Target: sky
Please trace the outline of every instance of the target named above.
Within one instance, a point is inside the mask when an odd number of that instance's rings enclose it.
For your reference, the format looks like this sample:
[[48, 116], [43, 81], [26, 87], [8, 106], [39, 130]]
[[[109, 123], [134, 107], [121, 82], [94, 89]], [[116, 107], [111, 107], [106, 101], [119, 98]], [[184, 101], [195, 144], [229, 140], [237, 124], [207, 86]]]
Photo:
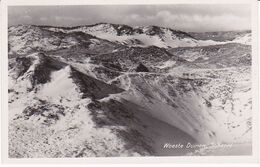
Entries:
[[245, 5], [223, 4], [214, 5], [210, 4], [198, 4], [196, 5], [187, 4], [183, 5], [99, 5], [65, 6], [8, 6], [8, 25], [26, 24], [60, 26], [68, 26], [89, 25], [102, 22], [118, 24], [126, 24], [132, 26], [144, 26], [153, 25], [172, 28], [175, 29], [190, 32], [230, 31], [237, 30], [248, 30], [251, 26], [251, 19], [250, 6]]

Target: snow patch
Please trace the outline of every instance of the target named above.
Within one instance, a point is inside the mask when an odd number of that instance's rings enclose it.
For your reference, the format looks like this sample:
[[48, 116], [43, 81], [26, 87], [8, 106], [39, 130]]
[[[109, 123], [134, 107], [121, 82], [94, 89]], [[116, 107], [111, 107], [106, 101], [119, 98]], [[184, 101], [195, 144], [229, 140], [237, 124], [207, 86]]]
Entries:
[[65, 68], [58, 71], [53, 72], [51, 75], [51, 81], [48, 83], [44, 84], [40, 92], [39, 91], [39, 96], [44, 96], [50, 100], [55, 101], [57, 101], [61, 99], [65, 99], [70, 98], [70, 99], [75, 98], [75, 100], [79, 98], [79, 94], [77, 86], [74, 84], [72, 79], [70, 76], [71, 71], [70, 66], [66, 66]]
[[165, 62], [164, 61], [162, 65], [157, 65], [156, 67], [160, 68], [161, 69], [173, 67], [176, 63], [176, 61], [170, 60], [169, 60]]

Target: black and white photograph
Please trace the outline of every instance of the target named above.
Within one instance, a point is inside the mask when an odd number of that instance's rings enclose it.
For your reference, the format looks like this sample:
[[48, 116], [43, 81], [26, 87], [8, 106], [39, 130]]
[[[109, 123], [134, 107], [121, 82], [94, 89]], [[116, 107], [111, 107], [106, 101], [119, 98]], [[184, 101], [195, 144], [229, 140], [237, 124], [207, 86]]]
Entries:
[[235, 156], [253, 156], [253, 122], [252, 57], [252, 4], [171, 4], [133, 4], [65, 5], [42, 5], [8, 6], [8, 112], [8, 159], [39, 158], [72, 158], [115, 157], [160, 157]]

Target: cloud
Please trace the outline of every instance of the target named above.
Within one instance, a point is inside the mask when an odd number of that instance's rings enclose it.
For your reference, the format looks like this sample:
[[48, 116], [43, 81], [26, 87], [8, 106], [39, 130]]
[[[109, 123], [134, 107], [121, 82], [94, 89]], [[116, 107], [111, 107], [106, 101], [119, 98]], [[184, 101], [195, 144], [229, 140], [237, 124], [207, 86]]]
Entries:
[[8, 8], [9, 12], [8, 13], [9, 25], [22, 24], [34, 24], [60, 26], [73, 26], [89, 24], [93, 24], [101, 22], [105, 22], [123, 24], [127, 24], [133, 26], [139, 26], [154, 25], [167, 27], [187, 31], [220, 31], [237, 30], [250, 29], [251, 22], [250, 17], [250, 5], [207, 5], [200, 5], [127, 5], [114, 5], [74, 6], [12, 6]]
[[40, 21], [44, 22], [48, 20], [46, 17], [40, 17]]
[[31, 16], [25, 15], [26, 16], [21, 16], [21, 19], [26, 20], [31, 20], [33, 18]]
[[246, 17], [242, 17], [232, 14], [228, 13], [228, 14], [224, 13], [217, 15], [211, 15], [207, 14], [203, 15], [194, 13], [193, 15], [184, 13], [180, 14], [172, 14], [171, 12], [167, 11], [161, 11], [155, 16], [154, 20], [158, 20], [156, 22], [167, 26], [186, 31], [211, 31], [209, 30], [220, 31], [236, 30], [245, 29], [250, 29], [250, 18]]

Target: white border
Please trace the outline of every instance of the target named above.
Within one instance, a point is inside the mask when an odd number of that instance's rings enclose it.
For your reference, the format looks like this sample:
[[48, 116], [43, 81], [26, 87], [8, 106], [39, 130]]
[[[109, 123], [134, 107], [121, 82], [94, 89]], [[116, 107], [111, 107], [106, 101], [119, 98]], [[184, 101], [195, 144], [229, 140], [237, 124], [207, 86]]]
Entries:
[[[255, 0], [159, 0], [116, 0], [52, 0], [2, 0], [0, 9], [1, 13], [1, 60], [0, 62], [1, 72], [1, 128], [2, 132], [1, 141], [2, 146], [1, 150], [3, 163], [53, 163], [64, 163], [68, 164], [83, 163], [102, 163], [100, 164], [109, 163], [156, 163], [154, 164], [163, 163], [235, 163], [259, 163], [259, 112], [259, 97], [259, 75], [257, 42], [258, 36], [257, 1]], [[186, 156], [180, 157], [121, 157], [99, 158], [44, 158], [22, 159], [8, 158], [8, 90], [8, 67], [7, 44], [7, 8], [8, 6], [45, 5], [101, 5], [104, 4], [110, 5], [111, 4], [156, 4], [251, 4], [252, 14], [251, 20], [252, 26], [252, 74], [253, 110], [253, 156], [202, 156], [190, 157]]]
[[26, 5], [30, 6], [45, 5], [45, 6], [52, 5], [105, 5], [103, 4], [108, 5], [123, 4], [127, 5], [138, 4], [185, 4], [247, 4], [252, 2], [253, 3], [257, 4], [256, 2], [258, 1], [254, 0], [159, 0], [161, 1], [155, 0], [105, 0], [54, 0], [56, 1], [48, 0], [22, 0], [24, 1], [18, 0], [2, 0], [4, 1], [8, 1], [8, 6], [26, 6]]

